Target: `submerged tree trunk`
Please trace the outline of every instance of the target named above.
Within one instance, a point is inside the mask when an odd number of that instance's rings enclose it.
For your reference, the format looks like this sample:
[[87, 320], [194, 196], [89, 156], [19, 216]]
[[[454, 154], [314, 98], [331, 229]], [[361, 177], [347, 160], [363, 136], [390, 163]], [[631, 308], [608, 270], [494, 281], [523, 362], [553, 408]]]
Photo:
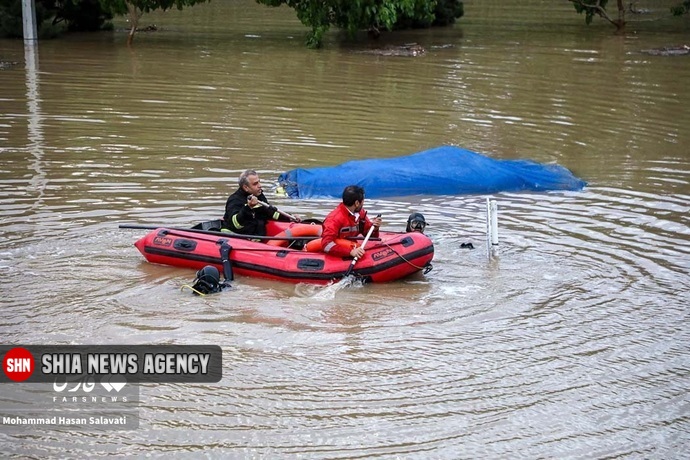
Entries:
[[128, 35], [127, 44], [129, 47], [133, 42], [134, 36], [137, 30], [139, 20], [143, 12], [137, 10], [136, 6], [132, 5], [131, 3], [127, 3], [128, 12], [128, 16], [130, 23], [130, 27], [131, 25], [130, 31]]
[[618, 14], [618, 19], [615, 23], [616, 26], [618, 31], [620, 31], [624, 29], [626, 23], [625, 18], [625, 7], [623, 3], [623, 0], [617, 0]]

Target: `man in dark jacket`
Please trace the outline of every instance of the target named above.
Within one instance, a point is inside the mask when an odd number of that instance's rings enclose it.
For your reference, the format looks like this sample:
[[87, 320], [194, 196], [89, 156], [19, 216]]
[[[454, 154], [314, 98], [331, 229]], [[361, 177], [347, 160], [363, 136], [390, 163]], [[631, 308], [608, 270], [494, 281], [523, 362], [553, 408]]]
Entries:
[[291, 219], [282, 214], [273, 206], [265, 206], [259, 202], [269, 204], [263, 192], [258, 174], [255, 170], [246, 170], [239, 176], [239, 188], [227, 199], [223, 221], [223, 227], [236, 233], [249, 235], [266, 236], [265, 224], [269, 220], [274, 220], [287, 222]]

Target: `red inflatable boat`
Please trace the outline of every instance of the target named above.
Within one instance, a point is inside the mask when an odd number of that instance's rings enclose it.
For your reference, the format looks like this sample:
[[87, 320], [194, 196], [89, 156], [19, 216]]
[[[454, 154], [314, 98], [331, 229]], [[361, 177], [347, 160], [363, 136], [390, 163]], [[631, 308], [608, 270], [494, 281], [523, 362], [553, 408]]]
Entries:
[[[294, 224], [269, 221], [267, 228], [267, 236], [261, 241], [252, 240], [247, 236], [210, 230], [211, 226], [201, 224], [191, 229], [158, 227], [134, 243], [148, 262], [189, 268], [197, 270], [212, 264], [223, 274], [221, 250], [229, 246], [229, 259], [234, 274], [298, 283], [326, 284], [345, 277], [353, 260], [331, 256], [321, 252], [313, 252], [275, 245], [276, 235], [290, 234], [289, 229]], [[370, 238], [365, 247], [366, 253], [354, 266], [351, 273], [367, 282], [386, 282], [393, 281], [423, 270], [429, 271], [434, 253], [433, 243], [427, 236], [418, 232], [401, 233], [381, 231], [378, 239]], [[314, 237], [282, 237], [286, 244], [298, 241], [303, 243]], [[124, 228], [142, 228], [135, 225]]]

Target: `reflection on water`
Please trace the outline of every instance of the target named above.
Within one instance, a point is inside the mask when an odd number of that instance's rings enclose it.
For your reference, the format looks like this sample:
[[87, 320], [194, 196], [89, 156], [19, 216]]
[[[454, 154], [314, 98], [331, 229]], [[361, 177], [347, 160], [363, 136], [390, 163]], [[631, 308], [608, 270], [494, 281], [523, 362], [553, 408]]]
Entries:
[[26, 95], [28, 118], [28, 133], [29, 149], [34, 157], [32, 164], [32, 168], [37, 173], [30, 182], [34, 193], [38, 195], [36, 203], [32, 208], [37, 208], [40, 204], [45, 191], [46, 183], [45, 174], [42, 169], [44, 140], [42, 130], [42, 116], [40, 104], [38, 50], [35, 42], [25, 42], [24, 46], [25, 54], [26, 76]]
[[[140, 431], [96, 438], [77, 432], [2, 435], [3, 450], [22, 456], [63, 456], [111, 452], [135, 456], [191, 453], [209, 456], [347, 458], [370, 456], [417, 458], [498, 457], [633, 457], [676, 458], [687, 444], [688, 274], [690, 270], [689, 188], [687, 60], [640, 54], [669, 40], [662, 29], [616, 36], [586, 26], [569, 9], [558, 10], [553, 23], [532, 21], [541, 4], [527, 1], [508, 16], [493, 2], [467, 6], [467, 16], [453, 29], [408, 32], [384, 38], [383, 44], [418, 42], [428, 50], [424, 57], [408, 59], [356, 53], [365, 45], [343, 41], [333, 32], [324, 50], [306, 51], [300, 39], [304, 30], [288, 9], [268, 9], [248, 1], [195, 6], [189, 15], [174, 12], [152, 17], [160, 31], [137, 36], [134, 49], [124, 47], [124, 34], [73, 37], [27, 49], [20, 43], [0, 41], [1, 59], [26, 63], [0, 71], [0, 267], [3, 283], [2, 335], [6, 343], [212, 343], [224, 346], [224, 380], [218, 385], [143, 387]], [[582, 192], [498, 195], [500, 242], [491, 261], [486, 254], [485, 196], [419, 196], [367, 201], [368, 210], [383, 213], [385, 227], [401, 231], [410, 212], [423, 212], [435, 247], [434, 270], [392, 284], [314, 287], [238, 277], [223, 294], [198, 298], [179, 288], [193, 280], [194, 271], [146, 264], [132, 245], [144, 232], [117, 229], [119, 223], [180, 226], [218, 217], [240, 171], [252, 166], [267, 182], [293, 167], [330, 165], [353, 159], [401, 155], [444, 144], [457, 145], [500, 158], [525, 158], [564, 165], [591, 184]], [[339, 200], [294, 201], [268, 194], [278, 208], [303, 217], [324, 217]]]

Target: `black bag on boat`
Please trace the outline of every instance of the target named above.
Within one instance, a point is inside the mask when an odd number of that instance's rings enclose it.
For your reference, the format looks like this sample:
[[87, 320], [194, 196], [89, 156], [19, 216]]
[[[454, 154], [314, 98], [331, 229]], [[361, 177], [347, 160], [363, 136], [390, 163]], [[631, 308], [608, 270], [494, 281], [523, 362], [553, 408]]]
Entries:
[[192, 229], [202, 230], [207, 231], [216, 231], [220, 232], [223, 226], [223, 221], [220, 219], [216, 219], [214, 220], [201, 222], [193, 226]]

